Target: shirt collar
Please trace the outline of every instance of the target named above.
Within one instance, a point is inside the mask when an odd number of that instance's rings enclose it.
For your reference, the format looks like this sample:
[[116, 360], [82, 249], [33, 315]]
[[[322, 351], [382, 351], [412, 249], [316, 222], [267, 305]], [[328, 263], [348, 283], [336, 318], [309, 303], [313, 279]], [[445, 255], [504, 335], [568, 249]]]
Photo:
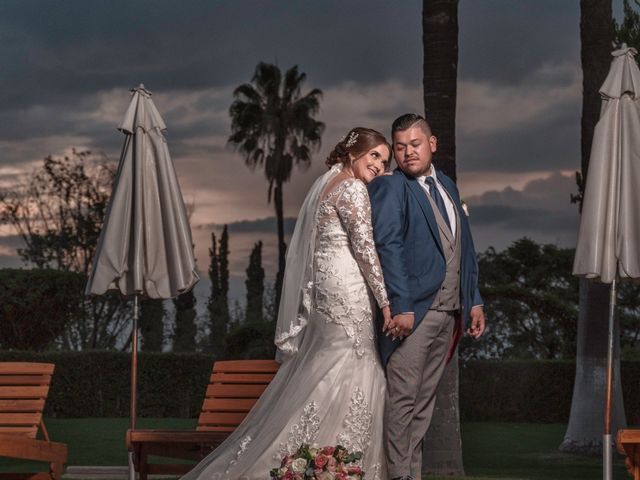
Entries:
[[430, 171], [427, 175], [423, 175], [416, 178], [419, 180], [419, 181], [424, 183], [425, 179], [429, 176], [432, 177], [437, 183], [437, 179], [436, 170], [433, 165], [432, 163], [430, 167]]

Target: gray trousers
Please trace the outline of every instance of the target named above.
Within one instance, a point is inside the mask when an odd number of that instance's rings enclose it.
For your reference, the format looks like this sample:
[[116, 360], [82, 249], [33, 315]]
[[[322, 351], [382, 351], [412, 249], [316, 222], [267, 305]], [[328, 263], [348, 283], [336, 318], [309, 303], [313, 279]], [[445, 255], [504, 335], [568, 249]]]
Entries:
[[430, 310], [412, 334], [407, 337], [391, 356], [386, 367], [387, 379], [387, 393], [384, 418], [385, 430], [384, 439], [388, 462], [389, 478], [411, 475], [415, 479], [421, 479], [422, 449], [422, 440], [428, 429], [434, 409], [436, 389], [441, 378], [446, 364], [446, 359], [451, 343], [455, 320], [452, 312], [442, 312]]

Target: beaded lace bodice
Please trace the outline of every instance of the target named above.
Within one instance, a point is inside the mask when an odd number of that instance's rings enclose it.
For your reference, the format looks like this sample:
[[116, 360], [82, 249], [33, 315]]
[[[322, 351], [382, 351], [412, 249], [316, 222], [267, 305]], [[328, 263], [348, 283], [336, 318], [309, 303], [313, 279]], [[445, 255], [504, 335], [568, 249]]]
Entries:
[[371, 210], [367, 189], [361, 181], [352, 178], [348, 178], [335, 185], [318, 206], [316, 246], [314, 254], [315, 288], [314, 302], [316, 310], [324, 315], [329, 321], [342, 325], [345, 329], [348, 336], [354, 340], [354, 347], [359, 355], [363, 354], [363, 333], [372, 341], [374, 337], [373, 324], [373, 313], [367, 292], [367, 285], [380, 308], [389, 304], [381, 268], [374, 243], [371, 222]]
[[[341, 249], [350, 248], [357, 266], [373, 294], [380, 309], [389, 304], [381, 268], [374, 242], [371, 220], [371, 207], [367, 190], [364, 184], [359, 180], [352, 178], [347, 178], [334, 187], [331, 191], [319, 205], [316, 248], [316, 264], [330, 262], [332, 254]], [[324, 265], [324, 271], [334, 270]]]

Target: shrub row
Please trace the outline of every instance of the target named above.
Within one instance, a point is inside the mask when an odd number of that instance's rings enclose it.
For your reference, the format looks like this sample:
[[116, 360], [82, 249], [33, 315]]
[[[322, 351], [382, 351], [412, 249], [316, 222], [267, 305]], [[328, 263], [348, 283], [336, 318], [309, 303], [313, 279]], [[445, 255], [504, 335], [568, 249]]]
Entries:
[[[538, 361], [526, 360], [486, 361], [472, 361], [462, 364], [460, 374], [460, 411], [462, 420], [479, 421], [499, 421], [545, 423], [565, 423], [569, 420], [575, 376], [575, 361]], [[640, 424], [640, 361], [622, 361], [621, 366], [621, 374], [625, 413], [629, 424], [635, 425]]]
[[[538, 423], [567, 422], [570, 411], [575, 370], [575, 363], [565, 361], [511, 361], [471, 361], [462, 363], [460, 373], [460, 406], [462, 419], [469, 421], [505, 421]], [[129, 415], [130, 370], [130, 355], [126, 353], [98, 351], [86, 352], [0, 352], [0, 361], [27, 361], [56, 363], [56, 368], [45, 415], [53, 417], [123, 417]], [[147, 417], [195, 417], [199, 413], [212, 364], [211, 356], [205, 354], [185, 353], [141, 353], [138, 386], [139, 415]], [[623, 391], [627, 417], [631, 424], [640, 424], [640, 362], [622, 362]]]

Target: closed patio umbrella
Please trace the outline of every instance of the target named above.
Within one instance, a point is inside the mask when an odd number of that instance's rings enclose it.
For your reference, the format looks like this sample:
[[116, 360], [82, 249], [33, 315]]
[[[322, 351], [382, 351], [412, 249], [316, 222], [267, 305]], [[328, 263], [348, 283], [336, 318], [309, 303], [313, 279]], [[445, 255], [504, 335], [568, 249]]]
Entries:
[[[131, 429], [136, 427], [137, 359], [139, 296], [154, 299], [169, 299], [191, 289], [198, 280], [195, 264], [191, 234], [185, 207], [163, 131], [167, 128], [151, 98], [151, 93], [142, 85], [132, 90], [132, 99], [122, 123], [118, 128], [126, 136], [109, 204], [85, 292], [87, 294], [102, 294], [109, 290], [119, 290], [124, 296], [134, 296], [134, 306], [132, 332], [131, 393]], [[130, 453], [130, 476], [134, 474]]]
[[614, 58], [608, 75], [600, 90], [602, 101], [601, 114], [594, 133], [579, 233], [573, 270], [574, 274], [612, 285], [609, 313], [609, 322], [605, 416], [603, 441], [604, 479], [611, 479], [612, 467], [611, 411], [613, 363], [613, 333], [617, 280], [640, 279], [640, 216], [637, 209], [640, 204], [640, 71], [634, 59], [636, 49], [624, 47], [611, 53]]

